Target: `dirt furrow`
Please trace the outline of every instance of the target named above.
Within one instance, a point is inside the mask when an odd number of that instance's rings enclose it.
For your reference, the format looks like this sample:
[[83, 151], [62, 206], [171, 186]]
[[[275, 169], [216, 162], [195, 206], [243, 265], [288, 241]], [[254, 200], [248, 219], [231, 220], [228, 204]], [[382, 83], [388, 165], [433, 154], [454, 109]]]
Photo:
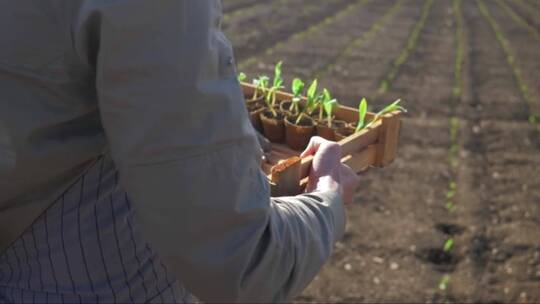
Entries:
[[508, 42], [508, 48], [514, 58], [512, 60], [515, 67], [514, 73], [520, 73], [514, 77], [519, 77], [522, 79], [516, 79], [518, 82], [518, 86], [523, 98], [527, 101], [530, 113], [536, 117], [540, 117], [540, 61], [538, 60], [540, 52], [540, 33], [536, 32], [537, 36], [530, 32], [530, 30], [514, 20], [510, 14], [502, 7], [494, 5], [490, 2], [485, 2], [490, 13], [500, 29], [502, 34]]
[[[447, 161], [450, 138], [447, 119], [434, 119], [428, 110], [426, 116], [418, 115], [404, 119], [399, 156], [391, 167], [381, 170], [372, 170], [362, 177], [362, 185], [358, 195], [359, 206], [352, 207], [349, 211], [349, 226], [346, 238], [338, 247], [330, 264], [304, 294], [302, 300], [316, 299], [326, 301], [356, 301], [373, 302], [388, 301], [411, 302], [428, 302], [437, 300], [438, 283], [442, 275], [453, 270], [460, 262], [461, 256], [445, 254], [442, 249], [449, 234], [455, 234], [454, 227], [461, 233], [462, 227], [448, 224], [451, 217], [445, 209], [445, 199], [450, 178], [450, 172]], [[453, 35], [441, 35], [444, 39], [435, 34], [445, 28], [452, 33], [452, 24], [448, 25], [447, 21], [452, 19], [447, 2], [436, 2], [434, 9], [434, 15], [427, 20], [426, 28], [430, 28], [434, 34], [423, 35], [419, 44], [425, 57], [412, 56], [409, 64], [414, 65], [416, 60], [421, 60], [427, 66], [438, 65], [453, 66], [454, 57], [453, 48]], [[447, 100], [452, 92], [453, 72], [445, 76], [449, 79], [443, 87]], [[450, 51], [436, 56], [440, 43], [444, 47], [450, 45]], [[425, 68], [417, 73], [436, 73]], [[421, 85], [420, 78], [410, 85]], [[410, 91], [418, 91], [419, 87], [410, 87]], [[392, 223], [387, 225], [381, 225], [376, 223]]]
[[[272, 56], [274, 54], [282, 53], [284, 49], [288, 47], [291, 44], [297, 43], [309, 36], [315, 35], [319, 32], [324, 30], [326, 27], [330, 27], [337, 23], [342, 22], [342, 19], [351, 17], [350, 16], [358, 9], [365, 5], [366, 1], [364, 0], [360, 0], [349, 3], [350, 4], [339, 11], [324, 18], [310, 25], [302, 31], [297, 31], [285, 40], [278, 42], [260, 53], [245, 59], [239, 62], [238, 68], [243, 71], [262, 73], [263, 71], [257, 69], [264, 69], [265, 67], [272, 70], [272, 65], [276, 62], [271, 62], [265, 58]], [[284, 59], [281, 55], [278, 60]]]
[[344, 105], [357, 106], [359, 100], [363, 95], [372, 99], [377, 93], [378, 83], [393, 60], [403, 48], [408, 36], [421, 12], [424, 1], [407, 1], [401, 10], [395, 14], [393, 18], [377, 32], [376, 36], [367, 41], [357, 48], [352, 49], [346, 55], [341, 57], [321, 79], [321, 83], [329, 88]]
[[[524, 294], [523, 290], [530, 290], [530, 286], [511, 275], [503, 283], [499, 283], [499, 278], [513, 272], [512, 266], [524, 259], [534, 260], [538, 252], [532, 239], [520, 236], [518, 231], [527, 231], [532, 224], [516, 219], [501, 226], [501, 216], [511, 210], [517, 215], [531, 214], [537, 211], [527, 194], [516, 186], [528, 180], [536, 180], [527, 172], [523, 172], [521, 167], [516, 165], [516, 161], [526, 162], [528, 166], [534, 166], [538, 159], [522, 159], [522, 154], [535, 155], [535, 146], [524, 146], [525, 151], [517, 152], [513, 149], [502, 150], [498, 147], [501, 143], [510, 148], [513, 141], [529, 137], [533, 128], [527, 121], [522, 119], [527, 109], [515, 84], [511, 68], [505, 62], [505, 55], [494, 36], [493, 32], [474, 2], [464, 1], [464, 8], [466, 23], [469, 29], [471, 50], [468, 83], [470, 90], [470, 100], [461, 105], [462, 116], [467, 119], [467, 126], [464, 130], [464, 169], [460, 171], [460, 176], [470, 188], [476, 202], [465, 204], [461, 210], [460, 219], [467, 228], [462, 239], [468, 244], [461, 249], [466, 257], [462, 267], [458, 268], [454, 276], [459, 283], [452, 287], [455, 294], [468, 301], [509, 301], [514, 302], [529, 297], [538, 298], [538, 295]], [[515, 120], [516, 133], [510, 134], [502, 123], [497, 124], [498, 118], [502, 118], [506, 121]], [[507, 189], [509, 195], [503, 202], [499, 201], [499, 189]], [[513, 172], [525, 174], [514, 179], [501, 181], [501, 176], [512, 176]], [[506, 101], [506, 108], [502, 112], [498, 105]], [[502, 168], [495, 163], [504, 159], [505, 164]], [[517, 198], [520, 202], [509, 200], [510, 197]], [[530, 275], [526, 273], [519, 273], [520, 277]], [[525, 249], [515, 249], [523, 244]], [[506, 92], [504, 96], [499, 95], [500, 92]], [[493, 135], [499, 140], [494, 142]]]
[[[384, 15], [395, 6], [388, 3], [378, 3], [375, 1], [365, 1], [360, 5], [350, 11], [347, 15], [340, 19], [310, 35], [298, 40], [292, 41], [278, 50], [268, 55], [261, 58], [258, 65], [248, 69], [248, 73], [254, 74], [263, 73], [271, 74], [273, 63], [284, 58], [288, 58], [285, 62], [285, 74], [286, 84], [289, 84], [292, 77], [299, 77], [309, 80], [313, 79], [316, 72], [331, 64], [338, 57], [351, 45], [371, 29], [372, 25], [382, 19]], [[331, 40], [332, 48], [327, 48], [321, 47], [321, 41]], [[349, 30], [352, 28], [356, 29], [353, 31]]]
[[505, 1], [506, 4], [512, 9], [516, 12], [516, 14], [526, 21], [529, 25], [533, 27], [537, 30], [540, 31], [540, 18], [534, 15], [531, 11], [527, 10], [527, 8], [521, 5], [520, 5], [518, 1]]
[[[269, 15], [256, 15], [245, 22], [231, 26], [225, 30], [234, 47], [237, 60], [239, 62], [246, 60], [253, 56], [258, 56], [267, 49], [299, 32], [303, 31], [313, 24], [329, 16], [336, 14], [349, 5], [351, 1], [345, 0], [311, 1], [307, 2], [300, 0], [282, 0], [278, 2], [273, 2], [272, 6], [268, 8], [273, 12]], [[292, 16], [290, 11], [298, 12]]]
[[[379, 95], [376, 101], [385, 103], [400, 98], [404, 100], [404, 104], [409, 110], [408, 116], [420, 119], [427, 117], [431, 118], [444, 116], [449, 118], [451, 110], [450, 106], [454, 84], [454, 70], [448, 67], [454, 67], [455, 53], [455, 44], [453, 24], [453, 17], [450, 4], [446, 2], [435, 2], [428, 18], [428, 24], [419, 36], [418, 45], [407, 61], [400, 67], [401, 71], [395, 80], [390, 90], [386, 93]], [[438, 90], [432, 90], [435, 86]]]

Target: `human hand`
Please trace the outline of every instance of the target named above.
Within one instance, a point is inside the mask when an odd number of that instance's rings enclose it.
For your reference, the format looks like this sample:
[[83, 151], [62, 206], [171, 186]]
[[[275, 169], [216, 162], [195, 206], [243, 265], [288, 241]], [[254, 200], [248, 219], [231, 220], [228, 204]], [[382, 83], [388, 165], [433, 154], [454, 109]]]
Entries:
[[355, 191], [359, 183], [359, 179], [355, 172], [349, 167], [341, 163], [341, 147], [336, 143], [317, 136], [311, 138], [307, 148], [301, 155], [302, 158], [313, 155], [313, 159], [309, 175], [308, 185], [306, 187], [306, 192], [336, 190], [340, 195], [345, 203], [352, 203]]

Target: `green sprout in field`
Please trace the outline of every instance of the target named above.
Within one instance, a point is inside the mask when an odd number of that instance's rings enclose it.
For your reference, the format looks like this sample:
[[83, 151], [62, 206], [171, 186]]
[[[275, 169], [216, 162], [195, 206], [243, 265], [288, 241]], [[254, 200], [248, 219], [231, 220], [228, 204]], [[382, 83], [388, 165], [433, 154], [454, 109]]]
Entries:
[[455, 181], [451, 181], [449, 184], [449, 189], [447, 192], [446, 196], [447, 200], [446, 207], [447, 210], [452, 213], [453, 212], [456, 210], [456, 206], [452, 201], [455, 196], [457, 192], [457, 185]]
[[450, 276], [448, 275], [444, 275], [441, 280], [439, 284], [439, 289], [441, 290], [445, 290], [447, 289], [450, 282]]
[[322, 102], [325, 113], [327, 117], [327, 123], [329, 128], [333, 127], [332, 126], [332, 115], [333, 109], [339, 105], [338, 101], [334, 98], [331, 98], [330, 94], [326, 94], [323, 96], [325, 96]]
[[264, 94], [268, 89], [269, 81], [269, 77], [264, 75], [260, 76], [259, 77], [259, 78], [253, 80], [253, 84], [255, 87], [254, 94], [253, 92], [252, 100], [257, 100], [259, 97], [259, 93], [261, 97], [265, 95]]
[[299, 112], [299, 104], [301, 100], [301, 96], [305, 86], [304, 82], [300, 79], [299, 78], [295, 78], [292, 83], [292, 88], [293, 96], [291, 104], [289, 111], [294, 112], [292, 113], [298, 114]]
[[[272, 87], [268, 90], [266, 98], [267, 100], [267, 104], [270, 104], [272, 108], [276, 105], [276, 94], [279, 89], [283, 89], [284, 88], [283, 84], [282, 71], [282, 61], [281, 61], [276, 64], [274, 73], [274, 77]], [[274, 113], [276, 111], [274, 110], [270, 110]]]
[[443, 248], [444, 252], [449, 252], [453, 249], [454, 245], [454, 240], [455, 239], [452, 238], [448, 239], [445, 243]]

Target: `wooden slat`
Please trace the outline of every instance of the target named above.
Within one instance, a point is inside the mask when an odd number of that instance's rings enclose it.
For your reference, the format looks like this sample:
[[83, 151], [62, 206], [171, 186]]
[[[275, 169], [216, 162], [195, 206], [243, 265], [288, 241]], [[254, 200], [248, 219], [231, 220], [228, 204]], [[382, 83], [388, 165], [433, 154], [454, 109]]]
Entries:
[[364, 170], [368, 167], [375, 164], [376, 160], [377, 150], [377, 145], [371, 145], [360, 151], [362, 152], [352, 154], [347, 156], [342, 159], [342, 163], [348, 165], [352, 170], [356, 172], [360, 172]]
[[375, 143], [379, 138], [379, 130], [382, 124], [378, 121], [373, 124], [373, 126], [347, 137], [342, 140], [338, 142], [340, 144], [343, 155], [347, 155], [358, 151], [363, 148]]
[[376, 165], [383, 167], [387, 166], [395, 159], [397, 152], [398, 141], [400, 125], [400, 112], [394, 112], [384, 116], [381, 120], [382, 122], [381, 133], [378, 144]]

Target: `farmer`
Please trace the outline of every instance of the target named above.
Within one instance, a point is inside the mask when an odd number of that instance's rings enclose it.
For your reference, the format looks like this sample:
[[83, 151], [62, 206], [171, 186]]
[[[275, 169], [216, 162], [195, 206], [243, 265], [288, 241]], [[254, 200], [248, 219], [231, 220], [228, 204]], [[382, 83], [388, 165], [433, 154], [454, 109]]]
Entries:
[[22, 0], [0, 2], [0, 302], [137, 302], [180, 302], [194, 300], [193, 296], [205, 301], [281, 301], [291, 299], [305, 288], [329, 256], [333, 244], [343, 234], [345, 222], [343, 202], [351, 200], [357, 177], [339, 162], [340, 153], [338, 145], [314, 138], [303, 155], [315, 155], [306, 195], [270, 199], [268, 184], [260, 169], [261, 151], [248, 120], [236, 74], [231, 47], [219, 29], [221, 8], [218, 0], [184, 0]]

